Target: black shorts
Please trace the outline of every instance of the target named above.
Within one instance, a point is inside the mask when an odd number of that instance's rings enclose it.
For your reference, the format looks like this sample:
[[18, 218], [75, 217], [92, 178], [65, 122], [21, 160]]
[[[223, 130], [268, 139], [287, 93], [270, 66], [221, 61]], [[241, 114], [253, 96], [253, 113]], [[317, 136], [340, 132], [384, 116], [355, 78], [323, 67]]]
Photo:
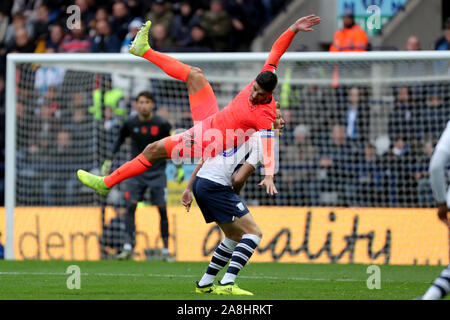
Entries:
[[234, 192], [230, 186], [225, 186], [207, 179], [196, 177], [193, 186], [193, 193], [197, 203], [205, 219], [206, 223], [215, 222], [221, 224], [234, 221], [235, 217], [241, 217], [250, 212], [249, 211], [243, 200]]
[[132, 178], [127, 181], [126, 190], [125, 195], [127, 200], [139, 202], [144, 200], [145, 193], [148, 189], [150, 193], [150, 200], [152, 205], [161, 205], [167, 203], [167, 181], [165, 175], [158, 177], [154, 179], [149, 179], [149, 177], [144, 174], [143, 175], [139, 175]]

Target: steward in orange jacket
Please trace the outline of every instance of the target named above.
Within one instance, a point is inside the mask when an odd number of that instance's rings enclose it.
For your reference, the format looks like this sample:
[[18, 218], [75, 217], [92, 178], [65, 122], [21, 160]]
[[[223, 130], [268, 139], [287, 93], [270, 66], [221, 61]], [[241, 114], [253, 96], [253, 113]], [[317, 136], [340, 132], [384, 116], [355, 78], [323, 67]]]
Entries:
[[330, 52], [345, 51], [365, 51], [368, 49], [369, 41], [368, 37], [364, 30], [360, 27], [354, 22], [354, 16], [352, 12], [346, 12], [343, 17], [343, 22], [344, 28], [337, 31], [334, 36], [333, 42], [330, 47]]

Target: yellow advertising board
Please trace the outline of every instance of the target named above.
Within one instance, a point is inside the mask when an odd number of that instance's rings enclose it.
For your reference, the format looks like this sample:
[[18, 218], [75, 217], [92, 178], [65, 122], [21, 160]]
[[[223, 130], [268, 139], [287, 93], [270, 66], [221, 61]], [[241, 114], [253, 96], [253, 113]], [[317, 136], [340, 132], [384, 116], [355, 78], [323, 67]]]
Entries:
[[[259, 207], [249, 207], [250, 211], [263, 233], [263, 238], [252, 259], [253, 262], [332, 263], [388, 264], [403, 265], [418, 264], [443, 265], [449, 263], [449, 231], [437, 218], [435, 209], [399, 208], [351, 208]], [[15, 259], [39, 259], [100, 260], [101, 212], [98, 207], [19, 207], [15, 209], [14, 233], [14, 243]], [[187, 214], [183, 207], [168, 207], [170, 239], [170, 249], [179, 261], [209, 261], [213, 250], [223, 236], [214, 224], [206, 224], [198, 207], [194, 207]], [[146, 258], [144, 251], [149, 248], [161, 248], [161, 241], [159, 234], [159, 215], [156, 207], [143, 207], [136, 211], [136, 229], [138, 233], [136, 246], [137, 260], [142, 260]], [[0, 211], [0, 243], [5, 244], [5, 212], [3, 207]], [[116, 215], [112, 208], [107, 208], [105, 217], [107, 222]]]

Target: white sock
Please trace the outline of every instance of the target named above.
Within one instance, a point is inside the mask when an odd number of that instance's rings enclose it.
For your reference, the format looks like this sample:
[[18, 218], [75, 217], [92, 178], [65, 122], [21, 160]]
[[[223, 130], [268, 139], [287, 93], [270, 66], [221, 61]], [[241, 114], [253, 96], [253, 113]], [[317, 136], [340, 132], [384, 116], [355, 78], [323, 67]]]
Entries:
[[440, 300], [442, 296], [441, 297], [441, 292], [438, 288], [433, 285], [427, 290], [422, 299], [425, 300]]
[[435, 279], [432, 286], [430, 287], [422, 298], [424, 300], [437, 300], [441, 299], [447, 295], [450, 291], [450, 263], [441, 273], [439, 277]]
[[169, 254], [169, 249], [167, 248], [162, 248], [162, 252], [161, 250], [162, 254]]
[[130, 251], [132, 250], [132, 245], [128, 243], [125, 243], [123, 248], [125, 249], [123, 250]]
[[[238, 243], [228, 238], [225, 238], [218, 247], [214, 253], [213, 258], [217, 263], [211, 261], [206, 271], [199, 282], [199, 286], [203, 286], [211, 284], [214, 280], [217, 274], [228, 262], [234, 249]], [[227, 261], [221, 260], [224, 258], [228, 258]], [[219, 254], [217, 250], [223, 254]], [[219, 258], [219, 260], [214, 259], [215, 258]]]
[[257, 246], [259, 245], [261, 238], [253, 234], [244, 234], [241, 240], [235, 248], [232, 255], [231, 261], [228, 267], [227, 271], [220, 282], [220, 283], [224, 284], [229, 283], [234, 283], [237, 275], [240, 270], [245, 266], [252, 255]]

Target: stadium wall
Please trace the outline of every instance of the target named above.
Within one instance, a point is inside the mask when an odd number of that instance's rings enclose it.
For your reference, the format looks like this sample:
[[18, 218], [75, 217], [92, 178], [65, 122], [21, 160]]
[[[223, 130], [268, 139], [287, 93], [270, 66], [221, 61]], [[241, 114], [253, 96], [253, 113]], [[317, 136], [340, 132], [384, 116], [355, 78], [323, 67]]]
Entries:
[[[440, 265], [449, 263], [449, 246], [448, 229], [435, 217], [435, 209], [381, 208], [291, 207], [249, 207], [251, 212], [263, 232], [263, 238], [255, 254], [252, 258], [252, 262], [319, 263], [350, 263], [408, 265], [418, 264]], [[47, 260], [55, 259], [74, 260], [100, 260], [99, 238], [101, 234], [101, 210], [96, 207], [17, 207], [15, 211], [14, 252], [16, 260], [36, 259]], [[178, 261], [208, 261], [221, 238], [221, 234], [215, 225], [205, 223], [198, 207], [193, 207], [190, 213], [186, 213], [183, 207], [168, 207], [168, 213], [171, 237], [170, 246]], [[137, 231], [136, 260], [146, 260], [145, 250], [162, 247], [159, 235], [159, 215], [155, 207], [146, 207], [137, 209], [136, 217]], [[5, 244], [5, 209], [0, 209], [0, 242]], [[106, 208], [106, 222], [110, 221], [115, 215], [114, 208]]]

